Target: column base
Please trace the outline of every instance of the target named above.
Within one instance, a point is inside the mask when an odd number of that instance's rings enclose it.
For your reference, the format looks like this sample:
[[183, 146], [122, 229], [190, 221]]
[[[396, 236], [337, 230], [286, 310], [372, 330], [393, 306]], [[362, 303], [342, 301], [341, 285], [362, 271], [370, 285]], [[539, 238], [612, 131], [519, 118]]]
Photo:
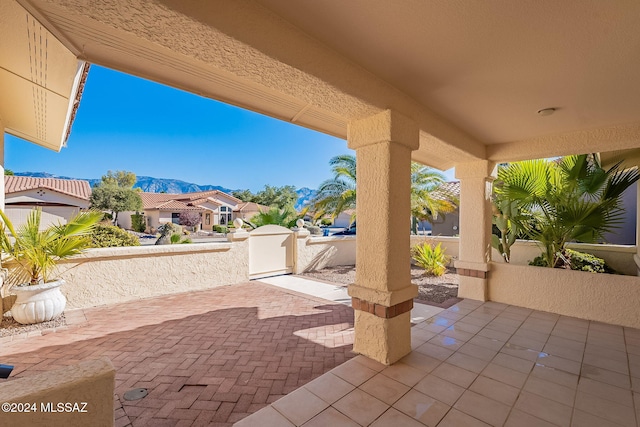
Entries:
[[354, 310], [355, 318], [354, 324], [356, 333], [354, 342], [353, 351], [368, 357], [386, 365], [390, 365], [396, 362], [411, 352], [411, 316], [410, 311], [401, 314], [391, 318], [383, 318], [367, 312], [359, 310]]
[[472, 299], [482, 301], [488, 301], [488, 280], [485, 278], [460, 275], [459, 280], [458, 297]]

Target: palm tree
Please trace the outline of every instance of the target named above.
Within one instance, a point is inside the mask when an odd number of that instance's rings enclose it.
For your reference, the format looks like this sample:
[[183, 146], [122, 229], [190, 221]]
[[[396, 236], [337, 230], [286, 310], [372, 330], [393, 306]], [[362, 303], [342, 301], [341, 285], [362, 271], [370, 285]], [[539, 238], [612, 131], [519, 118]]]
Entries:
[[619, 163], [608, 170], [603, 170], [596, 155], [577, 155], [565, 157], [557, 161], [537, 160], [518, 162], [500, 169], [495, 187], [495, 204], [500, 205], [507, 201], [514, 202], [519, 214], [511, 219], [515, 226], [531, 239], [539, 241], [543, 249], [542, 258], [548, 267], [563, 267], [567, 265], [566, 242], [577, 241], [590, 243], [601, 241], [606, 233], [612, 231], [619, 226], [624, 217], [621, 199], [623, 192], [640, 178], [637, 168], [622, 170]]
[[281, 209], [276, 206], [271, 207], [268, 211], [265, 212], [261, 211], [252, 217], [250, 221], [246, 221], [251, 227], [256, 228], [266, 225], [273, 224], [289, 228], [293, 227], [298, 219], [305, 215], [303, 212], [300, 216], [292, 206], [288, 205], [283, 209]]
[[413, 162], [411, 165], [411, 199], [412, 233], [417, 234], [417, 222], [426, 220], [432, 223], [437, 220], [439, 215], [450, 213], [455, 211], [459, 203], [457, 197], [444, 187], [445, 179], [443, 175], [432, 168]]
[[344, 211], [350, 209], [355, 209], [356, 205], [356, 160], [355, 156], [346, 154], [333, 157], [330, 162], [334, 177], [321, 183], [317, 193], [312, 203], [316, 214], [316, 219], [326, 214], [331, 214], [334, 218]]
[[[330, 213], [334, 218], [342, 212], [349, 209], [356, 209], [356, 157], [352, 155], [342, 155], [331, 158], [330, 163], [335, 177], [322, 183], [312, 203], [317, 217]], [[411, 163], [411, 210], [413, 218], [432, 221], [440, 214], [451, 212], [457, 208], [457, 199], [440, 188], [445, 181], [444, 176], [433, 169], [417, 163]]]

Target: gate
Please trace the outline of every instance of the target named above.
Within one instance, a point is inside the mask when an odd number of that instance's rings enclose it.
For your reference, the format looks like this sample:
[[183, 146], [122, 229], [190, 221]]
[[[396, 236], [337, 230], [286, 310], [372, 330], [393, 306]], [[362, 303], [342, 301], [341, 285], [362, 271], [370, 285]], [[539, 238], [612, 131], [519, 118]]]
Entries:
[[287, 228], [276, 225], [265, 225], [250, 232], [249, 245], [249, 279], [255, 279], [284, 274], [292, 274], [294, 267], [294, 241], [294, 233]]

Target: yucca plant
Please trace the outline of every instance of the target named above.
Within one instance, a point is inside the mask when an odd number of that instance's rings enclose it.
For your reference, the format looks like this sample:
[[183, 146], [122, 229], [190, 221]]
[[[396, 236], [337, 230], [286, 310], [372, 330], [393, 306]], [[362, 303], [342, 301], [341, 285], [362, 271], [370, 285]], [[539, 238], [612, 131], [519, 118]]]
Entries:
[[0, 238], [0, 249], [19, 265], [22, 274], [29, 285], [36, 285], [47, 282], [51, 273], [59, 261], [81, 253], [91, 246], [91, 233], [96, 224], [102, 219], [103, 212], [94, 211], [80, 212], [65, 224], [52, 225], [40, 231], [41, 215], [41, 208], [31, 210], [27, 218], [26, 223], [16, 229], [4, 212], [0, 211], [0, 216], [2, 220]]
[[424, 243], [416, 245], [412, 247], [412, 257], [418, 265], [425, 269], [425, 275], [441, 276], [446, 272], [450, 257], [444, 253], [441, 247], [441, 243], [439, 243], [434, 247], [425, 241]]

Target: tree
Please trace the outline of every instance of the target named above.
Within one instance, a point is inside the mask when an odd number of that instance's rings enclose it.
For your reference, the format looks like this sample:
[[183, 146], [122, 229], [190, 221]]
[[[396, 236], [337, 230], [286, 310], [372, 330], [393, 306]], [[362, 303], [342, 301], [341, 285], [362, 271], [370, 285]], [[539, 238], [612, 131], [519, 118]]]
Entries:
[[272, 207], [275, 206], [280, 209], [284, 209], [288, 206], [294, 206], [298, 198], [298, 195], [294, 186], [288, 185], [280, 187], [265, 185], [264, 189], [255, 194], [253, 194], [249, 189], [232, 191], [232, 195], [245, 202], [252, 202]]
[[183, 211], [179, 213], [179, 224], [185, 226], [189, 227], [193, 227], [194, 231], [197, 226], [201, 223], [202, 219], [200, 213], [196, 211]]
[[7, 176], [14, 176], [14, 172], [10, 169], [5, 169], [4, 171], [4, 175]]
[[513, 163], [499, 170], [497, 180], [494, 186], [494, 203], [499, 211], [504, 211], [505, 202], [510, 203], [509, 210], [516, 212], [508, 219], [530, 239], [537, 240], [541, 245], [543, 262], [549, 267], [567, 267], [566, 243], [576, 241], [591, 243], [603, 240], [605, 233], [612, 231], [619, 226], [625, 216], [621, 201], [623, 192], [640, 178], [637, 169], [622, 170], [619, 163], [607, 170], [603, 169], [596, 155], [573, 155], [555, 161], [543, 160], [534, 160]]
[[445, 179], [442, 174], [433, 169], [415, 162], [411, 163], [411, 200], [412, 232], [417, 235], [417, 222], [425, 220], [432, 223], [441, 215], [453, 212], [457, 209], [459, 203], [458, 198], [444, 187]]
[[356, 205], [356, 158], [352, 155], [339, 155], [330, 159], [330, 165], [334, 176], [330, 179], [322, 182], [315, 197], [312, 201], [313, 209], [317, 218], [321, 217], [325, 214], [330, 214], [334, 218], [344, 211], [350, 209], [355, 209]]
[[[334, 177], [323, 182], [320, 186], [312, 204], [317, 218], [329, 213], [334, 218], [342, 212], [349, 209], [356, 209], [356, 157], [352, 155], [341, 155], [331, 158], [330, 163]], [[457, 199], [452, 195], [441, 189], [441, 185], [445, 182], [443, 175], [433, 169], [417, 163], [411, 163], [411, 211], [414, 219], [433, 221], [440, 214], [454, 211], [457, 207]], [[414, 230], [416, 221], [414, 220]]]
[[98, 210], [109, 211], [112, 213], [114, 225], [117, 225], [118, 212], [129, 211], [138, 211], [142, 209], [142, 201], [137, 191], [132, 188], [136, 181], [136, 176], [131, 172], [123, 171], [109, 172], [101, 178], [101, 182], [94, 186], [90, 199], [91, 207]]
[[301, 217], [292, 206], [286, 206], [285, 208], [281, 209], [276, 206], [272, 206], [267, 212], [260, 212], [252, 217], [248, 224], [255, 228], [271, 224], [279, 225], [288, 228], [295, 226], [296, 221]]

